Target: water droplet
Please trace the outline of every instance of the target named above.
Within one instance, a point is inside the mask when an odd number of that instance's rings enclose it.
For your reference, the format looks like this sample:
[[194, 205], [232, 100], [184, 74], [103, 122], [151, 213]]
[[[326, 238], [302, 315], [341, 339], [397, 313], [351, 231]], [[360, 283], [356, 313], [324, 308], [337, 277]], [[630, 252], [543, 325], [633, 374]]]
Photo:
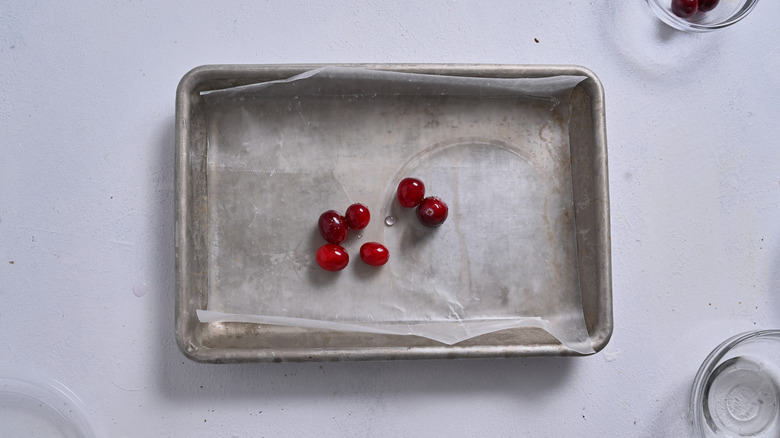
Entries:
[[133, 292], [136, 297], [141, 297], [145, 295], [147, 291], [147, 285], [143, 282], [139, 282], [133, 285]]
[[357, 239], [361, 239], [363, 236], [362, 234], [358, 234], [356, 237]]
[[385, 219], [385, 224], [388, 226], [393, 226], [396, 222], [396, 218], [393, 216], [387, 216]]

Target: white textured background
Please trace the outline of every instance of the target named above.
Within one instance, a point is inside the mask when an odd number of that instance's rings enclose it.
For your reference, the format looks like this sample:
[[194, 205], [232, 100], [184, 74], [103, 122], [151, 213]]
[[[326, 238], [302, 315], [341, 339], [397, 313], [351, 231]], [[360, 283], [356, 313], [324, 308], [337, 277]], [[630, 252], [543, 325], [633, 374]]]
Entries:
[[[561, 1], [444, 2], [374, 1], [307, 2], [299, 1], [89, 1], [75, 2], [0, 0], [0, 372], [22, 368], [57, 378], [79, 395], [98, 435], [105, 436], [620, 436], [687, 436], [688, 389], [701, 360], [723, 339], [745, 329], [780, 327], [780, 3], [764, 0], [746, 20], [726, 30], [697, 36], [670, 30], [655, 20], [642, 0], [611, 2]], [[303, 62], [456, 62], [585, 65], [601, 77], [606, 93], [612, 223], [615, 333], [605, 350], [593, 357], [375, 363], [200, 365], [185, 359], [174, 343], [173, 146], [174, 92], [179, 79], [191, 68], [205, 63], [298, 63]]]

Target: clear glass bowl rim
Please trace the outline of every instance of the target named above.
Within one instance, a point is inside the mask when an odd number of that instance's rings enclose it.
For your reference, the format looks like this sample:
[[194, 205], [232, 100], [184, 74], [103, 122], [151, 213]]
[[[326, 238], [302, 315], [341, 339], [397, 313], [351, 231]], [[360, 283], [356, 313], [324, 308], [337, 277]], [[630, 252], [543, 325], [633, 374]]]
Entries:
[[723, 357], [736, 346], [750, 340], [758, 338], [770, 338], [780, 342], [780, 329], [764, 329], [744, 332], [733, 336], [729, 338], [716, 347], [707, 357], [703, 362], [697, 373], [692, 387], [690, 401], [690, 410], [694, 433], [703, 438], [705, 437], [704, 432], [705, 425], [702, 419], [702, 403], [705, 390], [705, 385], [707, 380], [711, 374], [720, 363]]
[[659, 3], [659, 0], [646, 0], [647, 4], [662, 21], [670, 26], [679, 30], [698, 32], [706, 32], [711, 31], [729, 26], [741, 20], [751, 12], [758, 3], [759, 0], [746, 0], [739, 10], [727, 19], [717, 23], [709, 24], [704, 24], [689, 22], [676, 16], [662, 7]]
[[67, 424], [78, 436], [86, 438], [95, 438], [95, 433], [84, 412], [81, 399], [62, 383], [48, 376], [35, 374], [26, 371], [14, 370], [3, 370], [0, 374], [0, 392], [10, 397], [29, 397], [39, 401], [58, 413], [63, 424]]

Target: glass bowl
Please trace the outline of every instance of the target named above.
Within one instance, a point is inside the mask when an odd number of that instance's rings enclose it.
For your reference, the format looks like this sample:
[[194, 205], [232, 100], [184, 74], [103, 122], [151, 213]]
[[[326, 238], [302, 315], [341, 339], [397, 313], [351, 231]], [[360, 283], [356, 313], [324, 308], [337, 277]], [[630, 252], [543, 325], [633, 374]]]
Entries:
[[780, 436], [780, 389], [780, 330], [762, 330], [749, 332], [734, 336], [720, 345], [706, 358], [695, 378], [691, 396], [691, 410], [694, 432], [701, 438], [722, 437], [738, 438], [743, 437], [766, 438]]
[[0, 437], [51, 437], [74, 438], [94, 438], [95, 434], [81, 407], [81, 400], [66, 387], [59, 382], [46, 376], [15, 372], [8, 374], [3, 371], [0, 375]]
[[[679, 30], [691, 32], [706, 32], [711, 31], [729, 26], [739, 21], [749, 14], [757, 4], [759, 0], [720, 0], [715, 7], [706, 12], [697, 11], [691, 16], [687, 18], [683, 18], [675, 14], [672, 9], [672, 3], [680, 0], [646, 0], [648, 4], [658, 18], [668, 25]], [[705, 0], [699, 0], [700, 3]]]

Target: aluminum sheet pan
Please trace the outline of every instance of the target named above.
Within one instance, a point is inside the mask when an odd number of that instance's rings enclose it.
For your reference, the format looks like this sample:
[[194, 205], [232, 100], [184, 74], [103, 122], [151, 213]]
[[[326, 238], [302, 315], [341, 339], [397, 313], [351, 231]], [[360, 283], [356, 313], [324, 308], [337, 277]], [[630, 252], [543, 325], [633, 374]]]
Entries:
[[[327, 360], [590, 354], [604, 347], [612, 331], [606, 147], [602, 87], [592, 72], [576, 66], [374, 65], [327, 67], [299, 65], [295, 66], [203, 66], [183, 77], [177, 95], [176, 215], [177, 293], [176, 335], [181, 348], [191, 359], [213, 362], [242, 361]], [[391, 263], [378, 270], [366, 270], [354, 253], [349, 271], [334, 276], [317, 268], [312, 255], [320, 243], [312, 226], [321, 210], [345, 208], [351, 201], [367, 203], [373, 212], [372, 226], [348, 240], [344, 247], [358, 249], [360, 237], [384, 242], [392, 252]], [[403, 176], [421, 176], [437, 194], [449, 200], [454, 216], [435, 233], [420, 226], [393, 201], [394, 184]], [[386, 214], [400, 219], [392, 228], [381, 223]], [[287, 78], [303, 74], [304, 80], [292, 84]]]

